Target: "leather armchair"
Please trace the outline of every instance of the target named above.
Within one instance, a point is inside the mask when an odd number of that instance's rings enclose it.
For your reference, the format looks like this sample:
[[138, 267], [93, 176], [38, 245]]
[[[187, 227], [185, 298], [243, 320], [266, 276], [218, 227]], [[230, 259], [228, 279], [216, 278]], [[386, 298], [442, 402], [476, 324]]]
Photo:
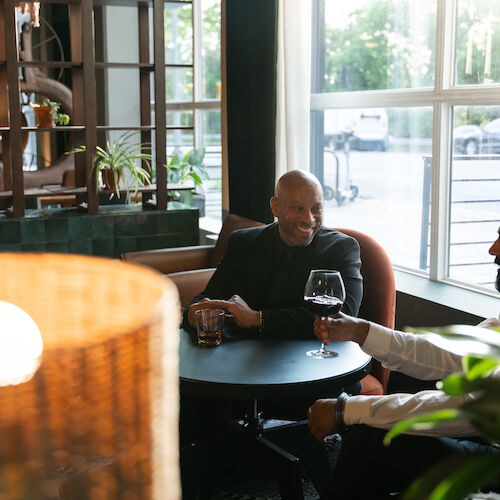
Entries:
[[204, 289], [215, 269], [225, 253], [230, 235], [234, 230], [263, 225], [262, 223], [243, 217], [229, 214], [225, 219], [215, 245], [204, 245], [123, 253], [121, 257], [123, 261], [147, 266], [167, 275], [177, 285], [180, 297], [181, 307], [185, 307], [193, 297]]
[[[342, 228], [334, 228], [337, 230], [356, 239], [360, 245], [361, 269], [361, 274], [363, 278], [363, 296], [358, 316], [365, 319], [393, 329], [395, 320], [396, 295], [394, 275], [390, 259], [383, 247], [374, 239], [366, 234], [352, 229]], [[387, 384], [390, 372], [377, 361], [373, 359], [371, 373], [361, 380], [361, 394], [373, 395], [384, 394], [387, 389]]]

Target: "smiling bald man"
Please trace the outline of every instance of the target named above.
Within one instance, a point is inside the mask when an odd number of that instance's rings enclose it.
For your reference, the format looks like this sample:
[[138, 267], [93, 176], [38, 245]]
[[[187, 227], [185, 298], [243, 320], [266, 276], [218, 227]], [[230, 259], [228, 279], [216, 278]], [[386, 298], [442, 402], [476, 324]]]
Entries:
[[300, 337], [312, 337], [314, 317], [303, 305], [304, 286], [312, 269], [330, 269], [340, 271], [346, 288], [346, 299], [342, 310], [350, 315], [357, 316], [362, 296], [362, 279], [360, 273], [361, 264], [358, 244], [355, 239], [333, 230], [322, 228], [323, 210], [323, 193], [321, 185], [315, 176], [305, 170], [296, 170], [285, 173], [279, 180], [269, 206], [278, 221], [265, 226], [239, 230], [232, 233], [225, 255], [204, 291], [194, 298], [185, 311], [184, 327], [195, 326], [195, 310], [203, 308], [221, 308], [231, 315], [237, 328], [243, 331], [251, 331], [263, 336]]

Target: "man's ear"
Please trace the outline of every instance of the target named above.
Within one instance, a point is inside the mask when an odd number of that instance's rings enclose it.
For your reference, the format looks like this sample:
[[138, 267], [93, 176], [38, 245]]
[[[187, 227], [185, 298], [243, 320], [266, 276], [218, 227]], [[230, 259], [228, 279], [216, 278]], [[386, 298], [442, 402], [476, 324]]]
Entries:
[[273, 196], [270, 200], [270, 207], [275, 218], [276, 217], [277, 219], [278, 215], [278, 211], [279, 203], [278, 198], [277, 198]]

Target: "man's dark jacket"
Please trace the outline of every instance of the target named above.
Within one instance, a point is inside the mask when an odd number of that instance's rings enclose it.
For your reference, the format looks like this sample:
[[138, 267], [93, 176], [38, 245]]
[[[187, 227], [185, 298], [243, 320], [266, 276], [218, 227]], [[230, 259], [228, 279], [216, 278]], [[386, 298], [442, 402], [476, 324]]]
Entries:
[[[267, 336], [298, 337], [311, 337], [312, 333], [314, 316], [303, 307], [304, 288], [311, 269], [327, 269], [340, 271], [344, 281], [346, 292], [346, 298], [342, 311], [350, 315], [357, 316], [362, 296], [362, 279], [360, 273], [361, 262], [358, 244], [356, 240], [337, 231], [322, 228], [308, 246], [287, 246], [280, 240], [277, 221], [271, 225], [238, 230], [233, 232], [229, 240], [226, 253], [204, 291], [192, 299], [191, 304], [199, 301], [205, 297], [212, 299], [228, 299], [235, 294], [240, 295], [253, 310], [262, 310], [264, 321], [263, 334]], [[187, 315], [189, 305], [184, 314], [184, 326], [188, 327]]]

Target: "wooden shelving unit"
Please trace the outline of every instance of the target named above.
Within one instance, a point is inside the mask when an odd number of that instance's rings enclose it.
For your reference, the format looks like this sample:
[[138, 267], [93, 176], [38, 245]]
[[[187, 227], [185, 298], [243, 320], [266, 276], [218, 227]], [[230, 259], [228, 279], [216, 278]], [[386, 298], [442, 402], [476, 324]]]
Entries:
[[[141, 132], [141, 142], [151, 142], [152, 132], [155, 131], [155, 149], [154, 167], [166, 164], [166, 128], [189, 129], [193, 127], [166, 127], [166, 92], [164, 32], [164, 0], [139, 1], [133, 0], [47, 0], [43, 2], [68, 5], [70, 44], [70, 61], [20, 61], [17, 41], [15, 3], [11, 0], [0, 0], [0, 49], [0, 134], [2, 138], [4, 177], [4, 191], [0, 191], [0, 198], [7, 198], [11, 204], [13, 217], [23, 217], [25, 213], [25, 199], [35, 195], [33, 190], [24, 190], [22, 162], [22, 133], [28, 131], [55, 133], [66, 132], [72, 135], [73, 144], [86, 144], [86, 152], [75, 156], [75, 189], [51, 190], [41, 196], [60, 196], [64, 194], [74, 194], [78, 204], [85, 207], [89, 214], [98, 214], [99, 203], [95, 177], [92, 173], [92, 159], [98, 143], [98, 132], [113, 130], [137, 130]], [[23, 127], [21, 118], [19, 69], [30, 67], [53, 68], [68, 68], [71, 72], [73, 103], [73, 113], [71, 126], [50, 128]], [[98, 5], [111, 5], [134, 6], [138, 9], [139, 59], [138, 63], [96, 62], [93, 34], [93, 8]], [[128, 127], [97, 126], [96, 70], [108, 68], [138, 68], [140, 77], [140, 125]], [[152, 193], [156, 193], [156, 209], [167, 210], [167, 173], [165, 168], [156, 168], [156, 187], [143, 189], [143, 201], [151, 201]], [[150, 88], [151, 72], [153, 77], [155, 123], [151, 124], [151, 101]], [[153, 38], [153, 55], [150, 54], [150, 33]], [[151, 27], [148, 10], [152, 6], [153, 14]], [[187, 65], [167, 65], [173, 67]]]

